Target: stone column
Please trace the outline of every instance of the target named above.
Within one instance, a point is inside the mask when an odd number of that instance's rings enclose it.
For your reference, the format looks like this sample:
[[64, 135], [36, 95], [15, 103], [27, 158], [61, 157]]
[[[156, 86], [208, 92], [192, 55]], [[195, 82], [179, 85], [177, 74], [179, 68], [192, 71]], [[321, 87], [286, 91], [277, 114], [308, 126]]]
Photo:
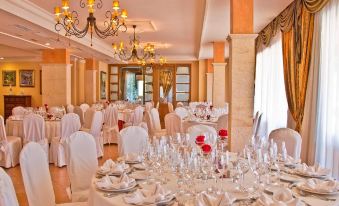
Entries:
[[242, 150], [251, 136], [252, 131], [254, 98], [254, 84], [255, 62], [255, 39], [257, 35], [253, 33], [253, 0], [231, 0], [231, 33], [228, 38], [229, 42], [229, 93], [228, 91], [230, 101], [229, 108], [229, 125], [230, 145], [231, 151], [237, 152]]
[[78, 89], [78, 93], [77, 104], [79, 105], [85, 102], [85, 69], [86, 61], [83, 59], [77, 61], [78, 75], [78, 83], [77, 87]]
[[226, 74], [225, 72], [226, 68], [226, 63], [213, 63], [214, 72], [213, 75], [213, 105], [216, 107], [224, 107], [225, 105], [225, 99], [226, 78], [225, 80]]
[[78, 67], [77, 63], [78, 59], [77, 58], [73, 58], [75, 59], [70, 63], [72, 63], [71, 76], [71, 102], [73, 105], [77, 105], [78, 103], [78, 86], [77, 88], [78, 82], [78, 75], [79, 77], [78, 71]]
[[213, 59], [207, 59], [206, 62], [206, 66], [207, 70], [206, 75], [206, 101], [209, 102], [213, 102], [213, 69], [212, 62], [213, 64]]
[[96, 60], [94, 59], [86, 59], [86, 63], [85, 80], [85, 102], [90, 105], [96, 102], [97, 94], [97, 79], [98, 65]]
[[47, 104], [51, 106], [57, 106], [66, 105], [71, 103], [71, 66], [69, 57], [69, 53], [67, 49], [50, 49], [46, 50], [43, 50], [42, 54], [43, 60], [41, 65], [42, 71], [42, 103]]

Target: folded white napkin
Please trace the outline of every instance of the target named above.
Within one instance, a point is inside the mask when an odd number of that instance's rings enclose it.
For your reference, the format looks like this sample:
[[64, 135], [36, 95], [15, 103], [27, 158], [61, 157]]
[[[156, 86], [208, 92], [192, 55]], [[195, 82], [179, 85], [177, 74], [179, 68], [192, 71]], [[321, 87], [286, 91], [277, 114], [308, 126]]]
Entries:
[[126, 154], [124, 158], [125, 161], [137, 162], [141, 162], [142, 161], [142, 157], [135, 153], [128, 153], [130, 154]]
[[100, 179], [96, 182], [96, 186], [99, 188], [114, 189], [123, 189], [127, 188], [133, 184], [135, 183], [135, 179], [129, 177], [125, 174], [123, 174], [120, 178], [112, 176], [107, 176], [107, 175]]
[[303, 174], [309, 175], [312, 176], [325, 176], [330, 174], [331, 170], [326, 168], [323, 168], [318, 165], [312, 166], [308, 166], [304, 163], [303, 163], [300, 168], [297, 169], [297, 171]]
[[236, 198], [235, 198], [231, 196], [226, 192], [220, 195], [212, 195], [205, 193], [207, 192], [203, 192], [199, 194], [198, 195], [196, 199], [196, 206], [227, 206], [232, 205]]
[[326, 180], [312, 179], [308, 179], [307, 181], [302, 184], [302, 186], [308, 189], [312, 190], [316, 192], [321, 192], [328, 193], [335, 192], [339, 191], [339, 184], [337, 181], [333, 180]]
[[300, 206], [305, 205], [297, 198], [293, 198], [292, 191], [286, 188], [282, 188], [274, 192], [273, 196], [272, 198], [266, 194], [264, 193], [261, 195], [257, 201], [258, 205], [269, 206]]
[[111, 170], [116, 164], [112, 159], [109, 159], [105, 161], [103, 165], [99, 168], [99, 171], [102, 173], [109, 173]]
[[295, 159], [292, 157], [288, 155], [285, 161], [284, 160], [285, 165], [288, 165], [300, 163], [302, 161], [299, 159]]
[[145, 189], [139, 189], [135, 192], [130, 195], [128, 195], [124, 197], [124, 201], [129, 204], [137, 204], [135, 205], [150, 204], [160, 202], [168, 199], [172, 199], [170, 198], [173, 197], [170, 190], [167, 190], [164, 188], [159, 184], [155, 184], [155, 185], [149, 188]]

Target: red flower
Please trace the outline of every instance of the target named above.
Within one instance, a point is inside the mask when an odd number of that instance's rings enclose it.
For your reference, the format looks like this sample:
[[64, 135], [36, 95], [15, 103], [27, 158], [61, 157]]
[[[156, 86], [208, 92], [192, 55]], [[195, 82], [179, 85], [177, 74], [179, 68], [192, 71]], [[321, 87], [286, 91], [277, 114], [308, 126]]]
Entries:
[[210, 153], [212, 149], [210, 145], [206, 144], [203, 144], [205, 145], [201, 145], [203, 146], [201, 147], [204, 154], [209, 154]]
[[44, 104], [45, 107], [49, 106], [47, 105], [49, 104]]
[[196, 143], [197, 145], [201, 145], [204, 144], [205, 136], [201, 135], [200, 135], [196, 137]]
[[223, 129], [219, 130], [219, 135], [221, 139], [226, 139], [228, 135], [228, 131], [226, 129]]

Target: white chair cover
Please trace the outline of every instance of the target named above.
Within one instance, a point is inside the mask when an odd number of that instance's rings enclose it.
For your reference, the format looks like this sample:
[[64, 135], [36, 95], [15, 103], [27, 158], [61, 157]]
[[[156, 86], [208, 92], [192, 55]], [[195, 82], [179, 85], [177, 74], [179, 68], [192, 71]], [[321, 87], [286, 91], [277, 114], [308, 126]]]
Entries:
[[116, 115], [116, 110], [118, 110], [114, 107], [109, 105], [105, 110], [104, 117], [103, 136], [103, 140], [104, 144], [111, 143], [117, 143], [117, 138], [116, 133], [119, 132], [118, 122], [118, 118]]
[[152, 110], [151, 108], [151, 116], [154, 130], [158, 131], [161, 130], [161, 126], [160, 121], [159, 113], [157, 108], [153, 108]]
[[91, 108], [89, 108], [84, 114], [84, 123], [83, 127], [87, 129], [90, 129], [92, 124], [94, 114], [96, 111], [95, 109]]
[[84, 113], [82, 109], [78, 106], [77, 105], [74, 109], [74, 113], [78, 115], [80, 120], [81, 125], [84, 125]]
[[36, 142], [40, 144], [43, 148], [46, 153], [48, 160], [49, 147], [47, 138], [45, 138], [45, 122], [43, 118], [39, 115], [35, 114], [30, 114], [25, 116], [23, 120], [24, 140], [24, 144], [25, 144], [29, 142]]
[[226, 114], [222, 114], [224, 115], [220, 115], [218, 119], [217, 125], [217, 129], [218, 131], [222, 129], [226, 129], [227, 131], [228, 127], [228, 115]]
[[177, 107], [183, 107], [185, 105], [181, 102], [177, 102]]
[[137, 106], [134, 111], [133, 120], [133, 126], [138, 126], [143, 120], [143, 114], [144, 110], [143, 107], [139, 106]]
[[90, 128], [91, 128], [89, 133], [94, 137], [96, 143], [97, 151], [97, 155], [98, 157], [102, 157], [104, 154], [104, 150], [103, 145], [104, 145], [102, 133], [101, 134], [103, 123], [103, 113], [100, 111], [95, 111], [93, 118], [92, 124]]
[[286, 148], [288, 155], [294, 158], [295, 159], [300, 159], [301, 147], [302, 143], [302, 139], [299, 133], [291, 129], [287, 128], [281, 128], [272, 131], [269, 136], [269, 139], [273, 139], [277, 144], [278, 146], [278, 152], [281, 153], [281, 146], [282, 142], [285, 142]]
[[72, 192], [71, 196], [72, 202], [77, 201], [87, 201], [89, 190], [93, 176], [96, 172], [98, 165], [96, 145], [95, 141], [92, 135], [81, 131], [73, 133], [70, 137], [66, 138], [65, 144], [67, 163], [67, 169], [71, 185]]
[[190, 127], [189, 127], [187, 131], [189, 133], [191, 142], [193, 145], [195, 142], [195, 138], [199, 135], [206, 135], [204, 136], [212, 138], [214, 144], [216, 142], [217, 138], [217, 134], [216, 129], [210, 126], [204, 125], [194, 125]]
[[168, 102], [168, 109], [169, 113], [172, 113], [174, 111], [173, 104], [170, 102]]
[[146, 122], [142, 122], [137, 126], [143, 127], [141, 128], [145, 129], [145, 130], [148, 134], [148, 127]]
[[55, 206], [55, 198], [50, 175], [49, 168], [46, 157], [43, 150], [40, 145], [34, 142], [30, 142], [24, 146], [20, 155], [20, 166], [22, 174], [25, 189], [29, 205], [34, 206]]
[[88, 108], [89, 110], [90, 106], [88, 104], [84, 103], [80, 105], [81, 110], [82, 108], [82, 110], [84, 114], [87, 110]]
[[127, 154], [134, 153], [140, 154], [143, 150], [143, 148], [146, 144], [148, 137], [146, 130], [138, 126], [130, 126], [120, 131], [120, 135], [118, 147], [119, 152], [119, 156], [123, 156]]
[[21, 116], [25, 115], [26, 111], [27, 111], [24, 107], [20, 106], [16, 106], [18, 107], [14, 107], [12, 110], [12, 115], [15, 116]]
[[149, 136], [153, 136], [154, 132], [153, 126], [152, 119], [150, 112], [146, 111], [144, 115], [145, 120], [147, 125], [148, 131]]
[[74, 106], [72, 104], [68, 104], [66, 107], [67, 113], [73, 113], [74, 111]]
[[165, 123], [165, 127], [167, 132], [167, 135], [175, 136], [178, 133], [182, 133], [182, 121], [180, 117], [180, 116], [175, 113], [170, 113], [166, 114], [164, 119]]
[[1, 168], [0, 169], [0, 205], [3, 206], [19, 206], [14, 187], [11, 179], [7, 173]]
[[145, 105], [145, 111], [150, 112], [153, 107], [153, 104], [150, 102], [146, 102]]
[[53, 137], [51, 142], [50, 153], [50, 162], [54, 162], [55, 166], [61, 167], [65, 165], [66, 165], [65, 154], [64, 146], [63, 144], [66, 138], [68, 137], [79, 130], [81, 126], [79, 118], [79, 116], [73, 113], [69, 113], [65, 115], [64, 115], [61, 120], [61, 137]]
[[8, 136], [7, 137], [5, 129], [4, 120], [3, 118], [0, 114], [0, 166], [7, 168], [13, 167], [19, 164], [19, 156], [22, 146], [21, 139], [20, 137]]
[[183, 107], [178, 107], [175, 109], [175, 113], [177, 114], [183, 119], [188, 116], [188, 112], [187, 109], [186, 109]]

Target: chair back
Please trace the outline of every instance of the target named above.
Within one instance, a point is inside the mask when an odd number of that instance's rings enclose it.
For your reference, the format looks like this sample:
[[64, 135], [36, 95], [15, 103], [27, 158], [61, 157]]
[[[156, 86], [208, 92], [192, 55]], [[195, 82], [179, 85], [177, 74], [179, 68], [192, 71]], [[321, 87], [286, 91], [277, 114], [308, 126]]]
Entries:
[[100, 111], [95, 111], [93, 117], [92, 123], [90, 129], [90, 133], [95, 137], [99, 137], [101, 134], [101, 132], [103, 124], [103, 113]]
[[198, 125], [194, 125], [188, 128], [187, 133], [189, 133], [190, 137], [191, 143], [194, 143], [197, 136], [202, 135], [212, 138], [214, 144], [217, 139], [217, 134], [216, 129], [210, 126], [200, 124]]
[[179, 115], [181, 118], [182, 119], [188, 116], [188, 112], [187, 109], [186, 109], [183, 107], [178, 107], [175, 109], [175, 113]]
[[148, 112], [146, 111], [144, 115], [148, 130], [149, 135], [152, 136], [154, 133], [154, 131], [152, 119], [150, 112]]
[[2, 144], [6, 144], [7, 142], [7, 137], [5, 128], [4, 121], [3, 117], [0, 115], [0, 146], [1, 148]]
[[166, 103], [168, 104], [168, 109], [169, 113], [172, 113], [174, 111], [173, 104], [170, 102]]
[[50, 113], [57, 117], [62, 118], [62, 117], [64, 113], [62, 108], [57, 106], [54, 106], [49, 108], [49, 113]]
[[12, 115], [15, 116], [21, 116], [25, 115], [26, 111], [27, 111], [24, 107], [20, 106], [16, 106], [18, 107], [14, 107], [12, 110]]
[[78, 131], [73, 133], [70, 137], [66, 138], [65, 144], [67, 168], [72, 190], [72, 192], [79, 193], [86, 191], [90, 188], [92, 178], [95, 173], [98, 166], [97, 154], [96, 145], [94, 138], [91, 134], [82, 131]]
[[81, 125], [80, 120], [78, 115], [74, 113], [68, 113], [64, 115], [61, 120], [61, 139], [63, 139], [63, 140], [79, 130], [81, 127]]
[[81, 125], [84, 125], [84, 113], [82, 109], [78, 106], [75, 106], [74, 111], [74, 113], [78, 115], [80, 120]]
[[217, 125], [217, 129], [218, 131], [222, 129], [226, 129], [227, 131], [228, 127], [228, 115], [226, 114], [222, 114], [224, 115], [220, 115], [218, 119]]
[[138, 125], [136, 126], [138, 126], [144, 129], [145, 129], [145, 130], [148, 134], [148, 127], [146, 122], [142, 122]]
[[40, 145], [34, 142], [30, 142], [24, 146], [20, 154], [20, 166], [24, 185], [29, 205], [40, 206], [55, 206], [55, 199], [54, 192], [47, 159], [44, 151]]
[[83, 111], [84, 114], [90, 107], [88, 104], [84, 103], [80, 105], [80, 107]]
[[180, 116], [175, 113], [170, 113], [166, 114], [164, 119], [165, 123], [165, 126], [167, 134], [168, 135], [174, 136], [175, 135], [182, 132], [182, 121], [180, 117]]
[[137, 106], [134, 111], [133, 120], [133, 126], [138, 126], [143, 120], [143, 113], [144, 111], [143, 107], [139, 106]]
[[272, 139], [277, 143], [278, 147], [278, 152], [281, 153], [281, 148], [282, 142], [285, 142], [286, 148], [288, 155], [294, 158], [295, 159], [300, 159], [301, 147], [302, 143], [302, 139], [299, 133], [294, 130], [287, 128], [281, 128], [272, 131], [269, 136], [269, 139]]
[[104, 117], [104, 122], [105, 126], [110, 127], [110, 128], [115, 126], [118, 125], [118, 121], [116, 113], [116, 108], [112, 106], [109, 105], [105, 110]]
[[31, 113], [33, 114], [26, 115], [23, 120], [24, 140], [25, 144], [27, 142], [33, 141], [34, 142], [44, 142], [42, 141], [46, 140], [45, 135], [45, 123], [44, 118], [39, 115], [35, 114]]
[[94, 114], [96, 111], [95, 109], [91, 108], [89, 108], [84, 114], [84, 125], [82, 125], [86, 128], [90, 129], [92, 124]]
[[72, 104], [68, 104], [66, 107], [67, 113], [73, 113], [74, 111], [74, 106]]
[[119, 149], [119, 155], [122, 156], [132, 153], [140, 154], [143, 150], [148, 138], [148, 135], [144, 128], [137, 126], [132, 126], [125, 128], [120, 131], [119, 145], [118, 143]]
[[177, 102], [177, 107], [184, 107], [184, 104], [181, 102]]
[[4, 169], [0, 167], [0, 205], [3, 206], [19, 206], [14, 187], [11, 179], [8, 174], [4, 171]]
[[150, 102], [146, 102], [145, 105], [145, 111], [150, 112], [150, 111], [153, 107], [153, 104]]
[[156, 130], [161, 130], [161, 126], [160, 121], [159, 113], [157, 108], [153, 108], [152, 110], [151, 108], [151, 116], [153, 125], [153, 129]]

